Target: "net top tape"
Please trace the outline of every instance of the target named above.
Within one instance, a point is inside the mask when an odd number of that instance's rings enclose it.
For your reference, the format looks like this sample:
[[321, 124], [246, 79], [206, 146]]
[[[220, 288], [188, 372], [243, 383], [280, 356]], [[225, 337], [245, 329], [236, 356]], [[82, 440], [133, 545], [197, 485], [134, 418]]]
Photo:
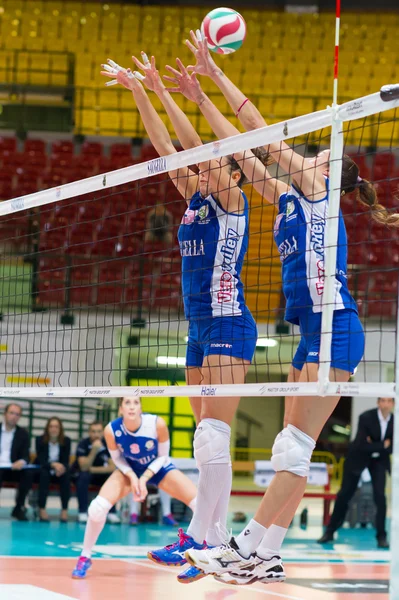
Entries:
[[189, 396], [236, 397], [278, 397], [294, 395], [300, 397], [312, 395], [334, 396], [391, 397], [395, 397], [395, 383], [372, 382], [362, 383], [353, 382], [343, 383], [330, 382], [323, 388], [316, 382], [285, 383], [273, 383], [202, 385], [153, 386], [71, 387], [54, 387], [50, 388], [40, 387], [4, 387], [0, 388], [0, 397], [11, 399], [20, 398], [43, 398], [47, 397], [72, 398], [96, 398], [137, 397], [185, 397]]
[[158, 158], [129, 167], [98, 175], [6, 201], [0, 202], [0, 216], [2, 216], [64, 200], [146, 178], [223, 156], [296, 137], [322, 129], [326, 127], [330, 127], [334, 118], [343, 121], [347, 121], [361, 118], [393, 108], [399, 107], [399, 98], [383, 101], [379, 92], [343, 104], [336, 109], [329, 108], [248, 132], [240, 134], [201, 146]]

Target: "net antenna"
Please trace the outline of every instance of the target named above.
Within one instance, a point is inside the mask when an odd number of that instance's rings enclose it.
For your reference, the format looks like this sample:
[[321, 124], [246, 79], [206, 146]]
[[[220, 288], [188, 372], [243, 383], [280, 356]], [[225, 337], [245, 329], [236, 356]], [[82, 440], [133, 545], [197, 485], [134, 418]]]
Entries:
[[344, 145], [343, 122], [338, 117], [338, 86], [341, 1], [336, 0], [336, 14], [335, 37], [333, 99], [331, 110], [332, 121], [331, 133], [329, 181], [329, 191], [328, 214], [325, 221], [325, 250], [324, 273], [324, 286], [322, 300], [322, 319], [320, 353], [320, 359], [318, 375], [320, 395], [325, 395], [328, 384], [331, 360], [332, 327], [334, 308], [335, 278], [336, 272], [337, 248], [341, 187], [342, 161]]

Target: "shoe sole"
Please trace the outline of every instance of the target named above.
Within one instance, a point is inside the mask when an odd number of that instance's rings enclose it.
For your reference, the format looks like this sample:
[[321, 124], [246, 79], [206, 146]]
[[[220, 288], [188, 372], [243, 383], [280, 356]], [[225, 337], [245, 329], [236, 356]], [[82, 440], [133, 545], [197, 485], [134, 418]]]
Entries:
[[183, 566], [186, 564], [186, 560], [184, 559], [183, 558], [181, 562], [170, 562], [162, 561], [153, 556], [152, 556], [150, 552], [147, 553], [147, 558], [158, 565], [170, 566], [174, 566], [178, 567], [179, 566]]
[[277, 578], [260, 577], [254, 577], [253, 579], [241, 582], [236, 579], [228, 581], [223, 580], [220, 576], [214, 575], [215, 580], [219, 582], [224, 584], [229, 585], [243, 586], [250, 585], [257, 582], [265, 584], [280, 583], [284, 583], [286, 579], [286, 576]]
[[202, 572], [201, 573], [195, 577], [184, 579], [186, 580], [179, 579], [179, 577], [177, 577], [177, 580], [179, 583], [186, 584], [192, 583], [199, 580], [204, 578], [208, 575]]

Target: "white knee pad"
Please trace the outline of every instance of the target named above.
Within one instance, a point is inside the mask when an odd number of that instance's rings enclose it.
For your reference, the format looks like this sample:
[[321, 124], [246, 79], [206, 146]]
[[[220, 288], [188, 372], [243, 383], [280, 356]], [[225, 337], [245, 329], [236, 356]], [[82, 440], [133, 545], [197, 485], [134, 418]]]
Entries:
[[316, 443], [312, 438], [294, 426], [289, 424], [283, 431], [278, 434], [274, 443], [272, 450], [272, 456], [271, 460], [272, 466], [276, 472], [283, 471], [287, 471], [292, 473], [301, 477], [308, 477], [310, 468], [311, 457]]
[[97, 522], [105, 521], [107, 517], [108, 513], [112, 507], [112, 504], [107, 500], [101, 496], [97, 496], [91, 503], [88, 510], [88, 516], [92, 521]]
[[203, 419], [197, 427], [194, 438], [194, 454], [198, 467], [207, 464], [231, 464], [230, 451], [230, 438], [231, 428], [225, 423], [216, 419]]

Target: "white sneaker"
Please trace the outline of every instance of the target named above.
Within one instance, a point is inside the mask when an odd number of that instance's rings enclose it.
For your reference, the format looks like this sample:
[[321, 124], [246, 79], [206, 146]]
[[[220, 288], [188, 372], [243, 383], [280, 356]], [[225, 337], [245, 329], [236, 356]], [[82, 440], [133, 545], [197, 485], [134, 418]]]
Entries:
[[81, 523], [87, 523], [88, 519], [88, 514], [86, 513], [79, 513], [78, 516], [78, 522]]
[[215, 548], [200, 550], [190, 549], [186, 551], [185, 556], [186, 560], [193, 566], [200, 570], [207, 575], [213, 575], [217, 576], [241, 569], [242, 568], [253, 566], [255, 559], [253, 554], [249, 558], [245, 558], [238, 553], [238, 547], [233, 537], [232, 537], [229, 543]]
[[120, 524], [121, 522], [121, 520], [119, 516], [115, 513], [108, 513], [107, 520], [108, 523], [113, 524]]
[[268, 559], [263, 559], [256, 555], [255, 555], [253, 564], [250, 566], [237, 569], [234, 566], [234, 570], [221, 575], [215, 576], [216, 580], [223, 583], [237, 585], [248, 585], [256, 582], [260, 582], [265, 584], [282, 582], [285, 581], [286, 577], [282, 560], [280, 556], [276, 555]]

